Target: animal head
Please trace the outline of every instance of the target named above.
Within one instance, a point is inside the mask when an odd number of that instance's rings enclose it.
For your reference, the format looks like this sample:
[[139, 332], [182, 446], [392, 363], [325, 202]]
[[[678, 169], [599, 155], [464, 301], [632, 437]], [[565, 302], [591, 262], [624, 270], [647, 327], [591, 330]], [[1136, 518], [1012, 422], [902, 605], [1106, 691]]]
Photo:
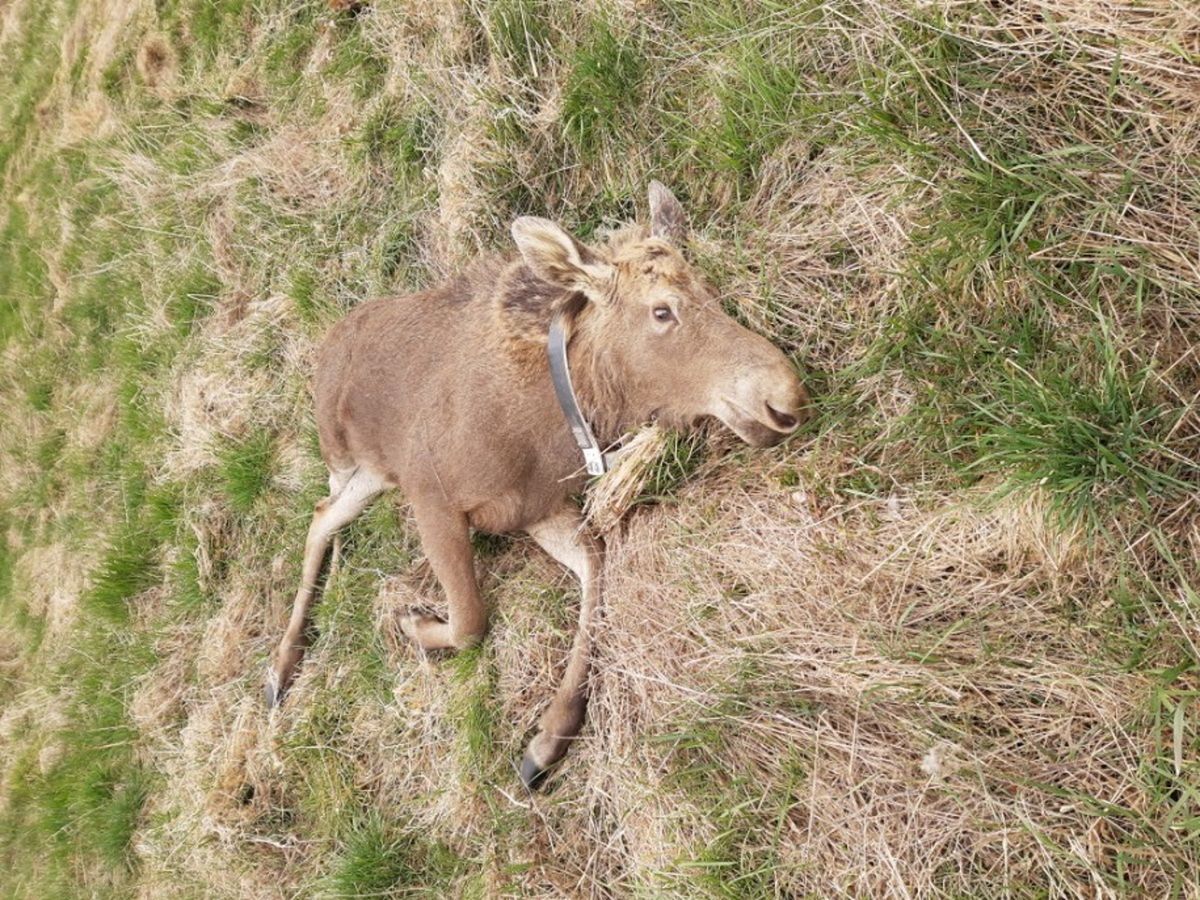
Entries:
[[751, 446], [772, 446], [787, 437], [808, 417], [808, 395], [788, 358], [767, 339], [745, 328], [725, 313], [711, 288], [678, 250], [687, 235], [685, 213], [676, 198], [661, 184], [652, 181], [649, 192], [651, 225], [631, 237], [600, 248], [584, 245], [548, 219], [519, 217], [511, 229], [525, 263], [536, 277], [562, 290], [564, 296], [582, 296], [587, 301], [579, 316], [579, 337], [591, 343], [594, 357], [603, 359], [609, 378], [619, 381], [625, 416], [632, 421], [654, 420], [685, 428], [706, 417], [716, 417]]

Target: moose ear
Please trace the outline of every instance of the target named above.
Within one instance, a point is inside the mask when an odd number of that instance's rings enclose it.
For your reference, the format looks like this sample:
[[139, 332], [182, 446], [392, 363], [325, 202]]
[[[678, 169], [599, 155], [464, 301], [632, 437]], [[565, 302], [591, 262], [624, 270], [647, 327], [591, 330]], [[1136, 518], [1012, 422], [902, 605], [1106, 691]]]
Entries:
[[514, 240], [525, 262], [537, 277], [549, 283], [563, 288], [582, 292], [591, 299], [599, 299], [604, 296], [613, 274], [613, 267], [595, 251], [577, 241], [555, 223], [539, 217], [520, 217], [513, 222], [511, 229]]
[[651, 218], [651, 232], [652, 236], [677, 245], [682, 244], [686, 237], [687, 231], [686, 217], [682, 206], [668, 188], [654, 179], [649, 186], [649, 199]]

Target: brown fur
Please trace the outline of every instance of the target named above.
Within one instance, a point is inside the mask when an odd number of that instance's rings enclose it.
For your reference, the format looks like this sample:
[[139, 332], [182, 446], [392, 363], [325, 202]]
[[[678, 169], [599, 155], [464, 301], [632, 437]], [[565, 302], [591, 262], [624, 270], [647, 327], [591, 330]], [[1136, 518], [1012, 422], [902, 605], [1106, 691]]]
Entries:
[[618, 232], [601, 248], [585, 247], [546, 220], [520, 219], [513, 226], [521, 257], [483, 259], [447, 284], [406, 298], [378, 300], [358, 307], [332, 329], [320, 352], [313, 388], [321, 448], [330, 472], [331, 496], [317, 506], [306, 547], [301, 589], [270, 675], [269, 697], [280, 699], [303, 652], [304, 624], [329, 538], [383, 490], [399, 486], [411, 504], [426, 554], [448, 597], [448, 621], [414, 613], [401, 622], [406, 634], [426, 649], [461, 648], [482, 639], [487, 619], [475, 582], [469, 529], [493, 532], [528, 531], [549, 553], [580, 576], [583, 592], [580, 623], [563, 683], [528, 751], [522, 774], [528, 784], [565, 753], [584, 721], [591, 624], [599, 607], [603, 547], [584, 527], [570, 496], [584, 488], [581, 458], [555, 397], [545, 355], [550, 318], [560, 312], [571, 321], [570, 365], [580, 404], [602, 444], [651, 419], [684, 428], [706, 416], [717, 416], [750, 443], [763, 446], [779, 442], [805, 415], [807, 397], [788, 360], [770, 343], [732, 321], [668, 239], [682, 240], [683, 210], [657, 182], [651, 188], [652, 227]]

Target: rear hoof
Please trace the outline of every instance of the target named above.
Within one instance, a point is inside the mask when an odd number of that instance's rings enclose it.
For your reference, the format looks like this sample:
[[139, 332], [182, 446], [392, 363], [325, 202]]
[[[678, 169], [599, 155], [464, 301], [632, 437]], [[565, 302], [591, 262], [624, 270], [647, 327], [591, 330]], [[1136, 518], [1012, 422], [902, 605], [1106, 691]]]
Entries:
[[525, 789], [532, 791], [538, 790], [544, 782], [549, 770], [538, 765], [528, 752], [523, 756], [520, 766], [520, 777]]
[[282, 702], [287, 691], [286, 687], [280, 685], [277, 676], [273, 669], [268, 669], [266, 680], [264, 686], [264, 699], [268, 710], [277, 708]]

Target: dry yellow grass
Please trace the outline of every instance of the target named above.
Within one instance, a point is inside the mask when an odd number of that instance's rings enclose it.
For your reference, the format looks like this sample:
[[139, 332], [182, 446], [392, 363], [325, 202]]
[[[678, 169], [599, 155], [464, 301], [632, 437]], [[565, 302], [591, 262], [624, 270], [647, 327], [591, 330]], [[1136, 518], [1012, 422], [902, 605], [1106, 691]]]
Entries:
[[[1200, 18], [1190, 2], [829, 3], [374, 2], [353, 16], [322, 4], [50, 3], [14, 0], [0, 14], [0, 52], [14, 87], [1, 104], [4, 239], [0, 288], [22, 325], [0, 316], [0, 857], [12, 896], [262, 897], [335, 896], [596, 897], [1196, 896], [1200, 812], [1196, 467], [1200, 262]], [[607, 594], [589, 726], [547, 795], [523, 795], [511, 764], [556, 681], [573, 628], [573, 582], [522, 538], [481, 548], [479, 568], [494, 624], [484, 648], [459, 660], [422, 658], [398, 634], [398, 611], [440, 602], [402, 507], [387, 502], [351, 528], [316, 621], [319, 636], [283, 709], [268, 715], [259, 697], [261, 669], [285, 618], [309, 509], [324, 491], [306, 390], [321, 332], [355, 302], [436, 281], [482, 250], [503, 246], [514, 214], [550, 214], [589, 234], [630, 217], [651, 175], [670, 180], [696, 211], [690, 254], [711, 274], [730, 308], [809, 367], [820, 404], [817, 425], [783, 449], [752, 453], [717, 432], [686, 439], [647, 428], [586, 501], [608, 543]], [[94, 847], [77, 832], [117, 809], [131, 826], [127, 842]], [[110, 741], [77, 746], [91, 707], [115, 708]], [[1101, 449], [1054, 439], [1083, 422]], [[136, 549], [132, 575], [111, 572], [124, 540]], [[1063, 516], [1064, 501], [1083, 497], [1098, 516]], [[114, 618], [101, 588], [129, 584]], [[130, 813], [117, 801], [136, 782], [146, 794]], [[78, 781], [92, 753], [104, 778]]]

